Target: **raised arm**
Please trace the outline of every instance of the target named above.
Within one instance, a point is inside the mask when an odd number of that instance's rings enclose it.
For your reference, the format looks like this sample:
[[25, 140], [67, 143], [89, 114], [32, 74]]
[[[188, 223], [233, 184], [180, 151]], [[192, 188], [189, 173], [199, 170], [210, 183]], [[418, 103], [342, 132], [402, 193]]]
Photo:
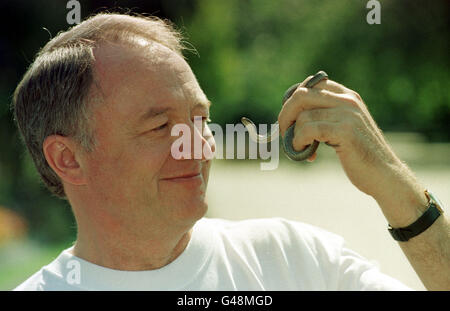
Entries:
[[[295, 122], [293, 148], [298, 151], [303, 149], [315, 140], [327, 143], [334, 148], [348, 177], [357, 188], [374, 198], [378, 203], [389, 224], [394, 228], [406, 227], [417, 221], [427, 209], [429, 203], [425, 193], [426, 187], [418, 182], [411, 170], [395, 155], [376, 124], [359, 94], [332, 80], [323, 80], [312, 89], [299, 86], [283, 107], [278, 118], [281, 133], [283, 136], [288, 127]], [[434, 223], [421, 233], [407, 241], [399, 242], [401, 248], [428, 290], [450, 290], [450, 221], [445, 213], [439, 216]], [[310, 160], [316, 158], [314, 153]]]

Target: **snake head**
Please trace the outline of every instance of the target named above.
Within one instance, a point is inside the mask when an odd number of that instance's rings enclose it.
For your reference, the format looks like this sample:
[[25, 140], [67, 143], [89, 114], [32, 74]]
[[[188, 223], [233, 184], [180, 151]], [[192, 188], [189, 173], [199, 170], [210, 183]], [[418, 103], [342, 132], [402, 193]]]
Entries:
[[249, 137], [255, 142], [260, 143], [267, 143], [272, 141], [278, 137], [279, 135], [279, 129], [278, 122], [276, 122], [276, 126], [272, 126], [271, 134], [267, 135], [262, 135], [257, 133], [256, 125], [249, 119], [245, 117], [242, 117], [241, 120], [242, 124], [246, 127], [249, 133]]
[[[294, 133], [295, 123], [287, 129], [287, 130], [285, 135], [282, 140], [283, 149], [286, 155], [291, 159], [295, 161], [301, 161], [305, 160], [314, 154], [319, 146], [319, 142], [315, 140], [312, 144], [307, 146], [303, 151], [294, 151], [292, 144]], [[272, 141], [279, 136], [279, 126], [273, 127], [271, 133], [268, 135], [262, 135], [258, 134], [254, 123], [249, 119], [242, 116], [241, 121], [247, 129], [249, 133], [249, 137], [254, 141], [258, 143], [262, 142], [267, 143]], [[328, 75], [323, 71], [318, 71], [315, 75], [310, 77], [304, 84], [306, 88], [311, 88], [319, 82], [328, 78]], [[292, 95], [301, 83], [296, 83], [286, 90], [282, 102], [283, 105]], [[277, 126], [278, 122], [276, 122]]]

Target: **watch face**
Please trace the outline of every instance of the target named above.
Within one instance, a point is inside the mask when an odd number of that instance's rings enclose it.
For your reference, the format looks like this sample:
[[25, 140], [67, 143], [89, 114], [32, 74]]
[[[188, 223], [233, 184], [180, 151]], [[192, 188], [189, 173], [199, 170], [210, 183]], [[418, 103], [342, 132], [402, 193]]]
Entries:
[[436, 197], [429, 191], [427, 191], [428, 194], [431, 200], [435, 202], [437, 208], [442, 214], [443, 212], [443, 206], [442, 204], [437, 197]]

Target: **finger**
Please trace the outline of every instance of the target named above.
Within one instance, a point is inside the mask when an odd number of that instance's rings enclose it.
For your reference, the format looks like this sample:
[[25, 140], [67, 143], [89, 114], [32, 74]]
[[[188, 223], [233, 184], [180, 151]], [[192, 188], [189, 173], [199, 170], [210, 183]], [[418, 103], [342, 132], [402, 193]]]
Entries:
[[306, 146], [312, 144], [313, 141], [316, 140], [320, 142], [325, 142], [332, 145], [339, 145], [338, 126], [339, 123], [320, 121], [315, 122], [309, 122], [304, 124], [300, 127], [296, 127], [294, 130], [294, 137], [292, 143], [294, 150], [299, 151], [303, 150]]
[[311, 75], [309, 76], [300, 83], [299, 87], [305, 87], [306, 83], [312, 78], [313, 78], [313, 75]]
[[322, 80], [313, 87], [317, 89], [322, 89], [330, 91], [335, 93], [342, 94], [348, 93], [350, 90], [344, 86], [332, 80], [328, 79], [323, 79], [325, 80]]
[[282, 137], [289, 126], [294, 123], [299, 113], [304, 110], [320, 108], [331, 108], [340, 106], [349, 107], [355, 106], [355, 102], [354, 99], [346, 94], [340, 94], [321, 89], [311, 89], [300, 87], [293, 94], [286, 102], [279, 113], [278, 120]]
[[360, 94], [353, 90], [348, 88], [345, 86], [335, 81], [327, 79], [328, 80], [323, 80], [314, 86], [314, 88], [320, 89], [324, 89], [330, 91], [340, 94], [345, 94], [358, 100], [362, 102], [363, 102], [362, 98], [361, 98]]
[[313, 155], [312, 155], [308, 158], [305, 160], [308, 162], [313, 162], [315, 160], [317, 156], [317, 152], [314, 152]]
[[356, 117], [357, 111], [351, 108], [345, 107], [335, 107], [333, 108], [320, 108], [305, 110], [299, 113], [295, 122], [295, 127], [300, 127], [307, 122], [320, 121], [335, 122], [339, 122], [349, 118]]
[[[337, 82], [329, 79], [324, 79], [314, 85], [314, 88], [323, 89], [333, 92], [338, 93], [344, 94], [345, 93], [349, 93], [353, 92], [352, 90]], [[305, 87], [306, 83], [314, 76], [310, 75], [304, 80], [299, 84], [299, 87]]]

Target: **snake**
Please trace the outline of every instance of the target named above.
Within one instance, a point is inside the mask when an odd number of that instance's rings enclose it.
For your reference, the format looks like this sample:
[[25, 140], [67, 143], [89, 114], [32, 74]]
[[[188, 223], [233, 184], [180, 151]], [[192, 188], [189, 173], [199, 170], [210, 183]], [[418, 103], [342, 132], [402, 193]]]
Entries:
[[[316, 151], [320, 143], [318, 140], [314, 140], [312, 144], [306, 146], [302, 151], [295, 151], [292, 144], [294, 136], [295, 121], [286, 131], [285, 135], [282, 138], [282, 146], [284, 152], [289, 159], [296, 161], [302, 161], [311, 157]], [[267, 143], [272, 141], [279, 136], [279, 126], [273, 126], [270, 135], [264, 135], [258, 134], [254, 123], [249, 118], [243, 117], [241, 119], [242, 124], [246, 127], [249, 133], [249, 137], [255, 142], [260, 143]], [[328, 79], [327, 73], [321, 70], [306, 80], [304, 84], [305, 88], [312, 88], [322, 80]], [[282, 100], [282, 106], [289, 99], [301, 83], [296, 83], [286, 90]], [[278, 121], [274, 124], [278, 125]]]

